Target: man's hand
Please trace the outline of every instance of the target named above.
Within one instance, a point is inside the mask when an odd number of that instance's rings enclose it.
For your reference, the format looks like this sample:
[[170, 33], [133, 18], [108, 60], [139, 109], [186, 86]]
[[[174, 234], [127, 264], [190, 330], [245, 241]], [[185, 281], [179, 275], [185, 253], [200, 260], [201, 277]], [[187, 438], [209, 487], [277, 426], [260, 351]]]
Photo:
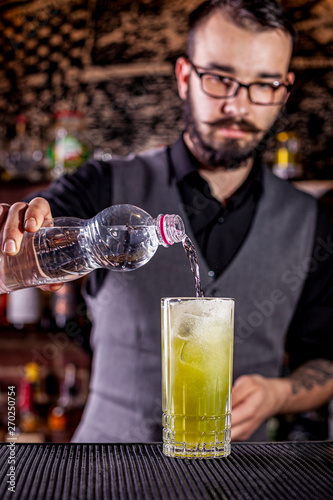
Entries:
[[238, 378], [234, 384], [232, 394], [231, 437], [233, 441], [240, 441], [247, 440], [255, 431], [258, 427], [270, 417], [278, 413], [291, 392], [291, 385], [288, 379], [266, 378], [260, 375], [246, 375]]
[[[2, 231], [2, 243], [1, 251], [10, 256], [14, 256], [19, 252], [23, 237], [24, 231], [32, 233], [36, 232], [42, 225], [46, 226], [52, 221], [52, 216], [49, 204], [45, 199], [38, 197], [33, 199], [30, 203], [20, 202], [16, 203], [11, 206], [7, 204], [0, 204], [0, 228]], [[62, 283], [55, 283], [50, 285], [45, 285], [39, 288], [48, 291], [57, 291], [62, 285]]]
[[325, 359], [314, 359], [306, 362], [285, 378], [265, 378], [260, 375], [247, 375], [239, 377], [234, 384], [232, 394], [232, 417], [231, 434], [232, 440], [246, 440], [268, 418], [274, 415], [286, 413], [299, 413], [319, 407], [328, 402], [333, 396], [333, 361]]

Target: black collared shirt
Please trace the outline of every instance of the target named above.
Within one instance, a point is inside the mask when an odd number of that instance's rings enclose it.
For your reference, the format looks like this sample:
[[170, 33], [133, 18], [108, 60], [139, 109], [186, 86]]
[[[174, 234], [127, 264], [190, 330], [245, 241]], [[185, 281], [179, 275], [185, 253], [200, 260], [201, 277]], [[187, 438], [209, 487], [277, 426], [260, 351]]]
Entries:
[[262, 170], [260, 161], [256, 161], [249, 175], [243, 184], [228, 200], [225, 207], [212, 195], [208, 184], [198, 173], [199, 164], [186, 146], [181, 136], [170, 150], [170, 167], [173, 171], [183, 203], [183, 207], [187, 214], [196, 240], [210, 268], [210, 276], [218, 277], [227, 266], [242, 244], [250, 228], [258, 200], [262, 191]]

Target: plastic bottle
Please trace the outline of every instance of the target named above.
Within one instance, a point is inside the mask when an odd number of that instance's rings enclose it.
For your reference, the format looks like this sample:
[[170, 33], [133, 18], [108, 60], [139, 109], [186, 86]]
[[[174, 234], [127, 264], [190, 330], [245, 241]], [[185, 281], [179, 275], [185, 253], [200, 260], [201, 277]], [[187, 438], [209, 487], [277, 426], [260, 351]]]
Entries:
[[87, 220], [69, 217], [55, 218], [50, 226], [41, 228], [35, 233], [24, 233], [22, 244], [19, 253], [14, 256], [8, 256], [0, 252], [0, 294], [24, 288], [50, 283], [64, 282], [76, 279], [98, 268], [104, 268], [116, 271], [128, 271], [137, 269], [149, 261], [155, 253], [159, 245], [168, 246], [184, 240], [185, 236], [183, 220], [177, 215], [160, 215], [155, 219], [138, 207], [127, 205], [113, 205], [104, 210], [91, 219]]

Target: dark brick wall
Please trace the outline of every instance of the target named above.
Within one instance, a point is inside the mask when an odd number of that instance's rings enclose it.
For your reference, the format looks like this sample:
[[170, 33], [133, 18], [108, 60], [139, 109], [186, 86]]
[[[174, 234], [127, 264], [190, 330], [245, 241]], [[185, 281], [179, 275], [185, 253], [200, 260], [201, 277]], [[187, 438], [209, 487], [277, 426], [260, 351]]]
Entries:
[[[201, 0], [116, 0], [28, 0], [24, 1], [2, 0], [0, 10], [0, 118], [10, 133], [15, 115], [24, 112], [29, 115], [34, 130], [41, 129], [44, 136], [54, 111], [65, 108], [77, 108], [86, 114], [90, 140], [96, 145], [109, 146], [115, 154], [122, 154], [175, 140], [181, 128], [181, 103], [177, 95], [173, 66], [175, 60], [185, 49], [187, 13]], [[307, 177], [332, 178], [333, 157], [332, 153], [333, 103], [332, 95], [333, 79], [333, 4], [332, 0], [282, 0], [300, 32], [299, 42], [293, 63], [297, 76], [295, 88], [287, 109], [287, 127], [301, 134], [303, 161]], [[274, 142], [272, 142], [266, 158], [271, 161], [274, 155]]]

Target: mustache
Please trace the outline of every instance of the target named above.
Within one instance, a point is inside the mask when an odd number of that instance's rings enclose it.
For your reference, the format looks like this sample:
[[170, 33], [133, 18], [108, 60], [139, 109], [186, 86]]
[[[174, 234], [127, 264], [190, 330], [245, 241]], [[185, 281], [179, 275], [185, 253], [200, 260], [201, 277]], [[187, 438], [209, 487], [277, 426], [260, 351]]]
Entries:
[[237, 126], [237, 128], [243, 131], [256, 133], [261, 132], [261, 130], [251, 123], [243, 119], [239, 120], [237, 120], [230, 118], [221, 118], [212, 122], [203, 122], [206, 124], [214, 128], [229, 128], [233, 126]]

